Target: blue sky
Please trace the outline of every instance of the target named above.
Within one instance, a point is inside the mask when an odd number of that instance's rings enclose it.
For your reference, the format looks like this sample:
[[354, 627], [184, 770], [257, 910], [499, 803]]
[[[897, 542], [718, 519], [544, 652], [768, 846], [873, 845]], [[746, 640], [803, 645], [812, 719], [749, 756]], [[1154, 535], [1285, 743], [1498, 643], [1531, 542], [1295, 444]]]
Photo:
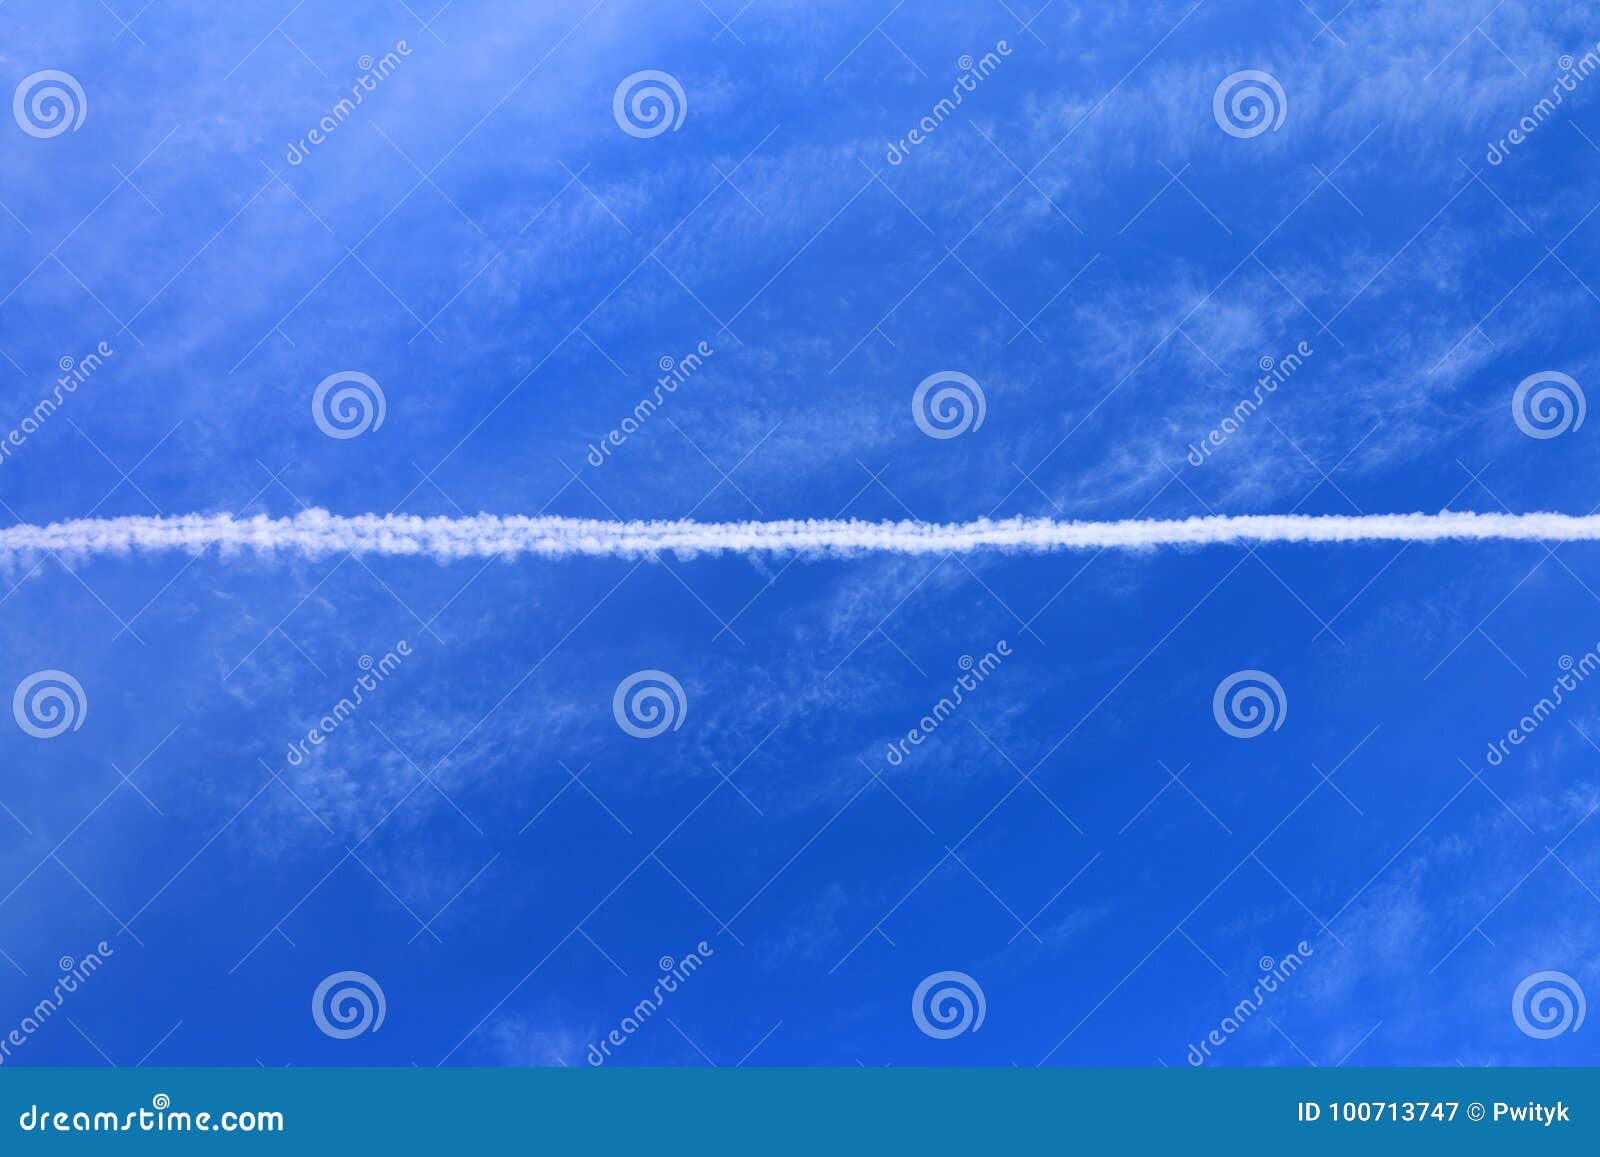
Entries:
[[[678, 4], [284, 4], [221, 16], [208, 4], [13, 0], [0, 8], [0, 70], [9, 92], [43, 69], [76, 79], [86, 115], [57, 136], [0, 123], [0, 425], [19, 430], [71, 359], [112, 351], [0, 464], [0, 515], [9, 523], [183, 512], [550, 513], [599, 518], [1174, 518], [1209, 513], [1593, 510], [1594, 427], [1526, 437], [1510, 406], [1519, 381], [1554, 371], [1591, 385], [1600, 270], [1600, 76], [1579, 78], [1551, 112], [1534, 111], [1600, 38], [1585, 5], [1181, 4]], [[1266, 546], [1094, 555], [517, 561], [151, 555], [6, 559], [0, 614], [0, 690], [47, 669], [78, 680], [80, 726], [48, 740], [0, 727], [0, 1031], [19, 1022], [102, 939], [115, 953], [6, 1063], [577, 1065], [702, 940], [704, 965], [613, 1053], [618, 1064], [1177, 1065], [1302, 940], [1303, 965], [1215, 1050], [1211, 1064], [1592, 1064], [1595, 1027], [1538, 1040], [1518, 1030], [1511, 995], [1543, 970], [1600, 994], [1600, 682], [1581, 685], [1496, 766], [1485, 755], [1600, 639], [1600, 580], [1591, 546]], [[307, 1005], [324, 977], [354, 969], [382, 987], [383, 1025], [346, 1040], [321, 1033]], [[925, 436], [910, 409], [917, 383], [948, 370], [980, 383], [985, 421], [955, 438]], [[639, 740], [612, 716], [616, 687], [638, 670], [670, 672], [686, 701], [678, 728]], [[311, 410], [318, 383], [351, 370], [380, 383], [384, 422], [351, 439], [325, 436]], [[983, 989], [982, 1027], [935, 1040], [908, 1007], [922, 979], [959, 970]], [[1281, 727], [1241, 740], [1218, 726], [1212, 693], [1241, 669], [1277, 679]], [[612, 110], [618, 84], [652, 69], [682, 88], [682, 124], [652, 136], [625, 132]], [[1282, 124], [1252, 136], [1223, 130], [1212, 96], [1240, 70], [1268, 72], [1282, 91]], [[298, 766], [288, 750], [401, 640], [411, 654]], [[897, 766], [885, 753], [1002, 639], [1011, 653]], [[702, 342], [703, 362], [598, 468], [585, 455]], [[1303, 342], [1303, 363], [1197, 467], [1186, 455]], [[987, 52], [997, 63], [897, 164], [887, 155]], [[296, 164], [289, 154], [387, 52], [395, 64]], [[1488, 151], [1528, 116], [1537, 125], [1492, 164]]]

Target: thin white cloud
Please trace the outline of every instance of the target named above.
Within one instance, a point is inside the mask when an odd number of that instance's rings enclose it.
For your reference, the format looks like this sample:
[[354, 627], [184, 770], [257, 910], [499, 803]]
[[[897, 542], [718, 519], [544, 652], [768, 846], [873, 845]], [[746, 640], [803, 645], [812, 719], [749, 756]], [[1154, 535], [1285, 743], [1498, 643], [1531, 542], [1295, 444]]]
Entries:
[[945, 523], [796, 520], [730, 522], [664, 521], [610, 521], [572, 518], [480, 515], [460, 518], [365, 514], [345, 517], [313, 509], [291, 517], [238, 519], [225, 514], [71, 520], [47, 525], [19, 524], [0, 530], [0, 556], [50, 551], [79, 555], [174, 550], [196, 553], [215, 546], [225, 555], [246, 551], [314, 556], [345, 553], [425, 556], [441, 560], [500, 555], [645, 557], [666, 551], [684, 557], [707, 553], [838, 555], [873, 553], [924, 555], [986, 551], [1128, 550], [1235, 543], [1346, 543], [1380, 541], [1600, 540], [1600, 515], [1578, 516], [1547, 512], [1520, 514], [1454, 512], [1349, 516], [1251, 515], [1105, 521], [1065, 521], [1031, 518]]

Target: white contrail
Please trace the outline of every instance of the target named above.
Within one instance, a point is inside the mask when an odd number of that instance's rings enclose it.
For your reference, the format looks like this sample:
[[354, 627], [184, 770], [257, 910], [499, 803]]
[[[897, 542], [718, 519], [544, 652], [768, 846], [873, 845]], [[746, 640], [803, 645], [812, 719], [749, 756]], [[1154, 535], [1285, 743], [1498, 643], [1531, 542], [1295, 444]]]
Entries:
[[17, 557], [51, 551], [72, 555], [118, 554], [130, 551], [249, 552], [318, 556], [347, 553], [425, 556], [441, 560], [500, 555], [647, 557], [654, 554], [759, 553], [843, 556], [871, 552], [924, 555], [984, 551], [1039, 552], [1108, 549], [1127, 550], [1234, 543], [1348, 543], [1382, 541], [1431, 542], [1449, 540], [1600, 540], [1600, 516], [1550, 513], [1509, 514], [1448, 512], [1349, 516], [1251, 515], [1108, 521], [1070, 521], [1033, 518], [985, 519], [959, 523], [883, 522], [832, 519], [739, 522], [623, 521], [514, 516], [428, 517], [368, 514], [339, 517], [318, 509], [287, 517], [236, 518], [226, 514], [84, 519], [41, 525], [20, 524], [0, 529], [0, 556]]

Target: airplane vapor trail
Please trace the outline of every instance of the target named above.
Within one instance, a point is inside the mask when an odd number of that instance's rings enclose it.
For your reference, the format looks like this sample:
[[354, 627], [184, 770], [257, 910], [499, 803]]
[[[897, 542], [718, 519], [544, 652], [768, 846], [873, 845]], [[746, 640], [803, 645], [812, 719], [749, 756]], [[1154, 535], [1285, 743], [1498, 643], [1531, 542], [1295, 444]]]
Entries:
[[1272, 514], [1094, 521], [1017, 518], [946, 523], [827, 519], [715, 522], [684, 520], [613, 521], [547, 516], [426, 517], [389, 514], [335, 515], [319, 509], [288, 516], [237, 518], [227, 514], [117, 517], [0, 527], [0, 556], [14, 557], [52, 551], [76, 556], [164, 551], [279, 554], [313, 557], [344, 553], [423, 556], [443, 561], [497, 555], [560, 558], [578, 556], [646, 557], [663, 552], [685, 557], [704, 554], [757, 553], [832, 556], [878, 553], [925, 555], [953, 553], [1135, 550], [1227, 544], [1488, 541], [1600, 541], [1600, 516], [1540, 512], [1519, 514], [1457, 512], [1324, 516]]

